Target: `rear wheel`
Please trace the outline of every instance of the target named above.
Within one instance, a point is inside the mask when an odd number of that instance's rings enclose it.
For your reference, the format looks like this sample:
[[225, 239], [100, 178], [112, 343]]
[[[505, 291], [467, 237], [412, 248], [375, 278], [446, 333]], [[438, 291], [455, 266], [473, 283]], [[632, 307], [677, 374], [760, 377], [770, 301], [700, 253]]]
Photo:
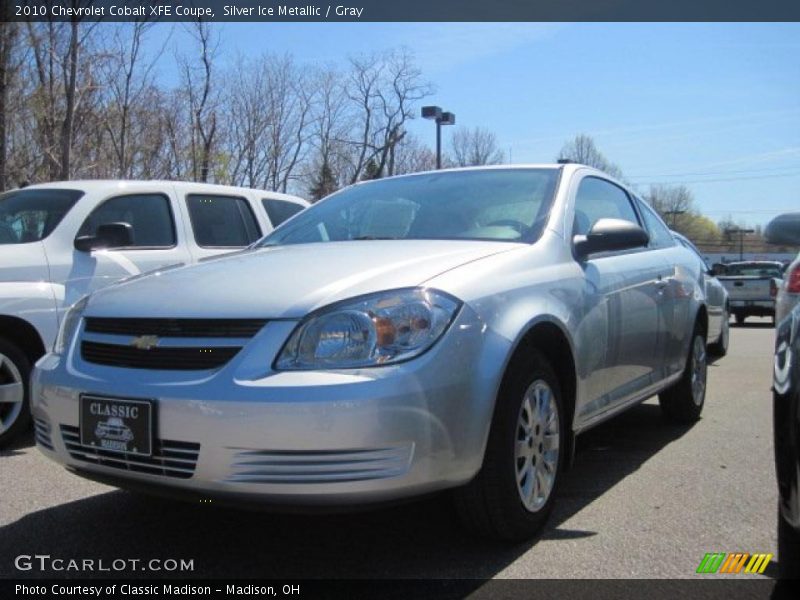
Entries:
[[0, 447], [6, 446], [14, 437], [28, 428], [31, 420], [29, 406], [28, 381], [31, 369], [30, 362], [25, 354], [15, 345], [4, 338], [0, 338]]
[[729, 325], [730, 316], [727, 308], [723, 312], [722, 318], [721, 331], [717, 341], [709, 346], [709, 353], [716, 357], [723, 357], [727, 354], [729, 342], [729, 333], [730, 323]]
[[683, 423], [695, 422], [701, 414], [704, 403], [706, 389], [707, 363], [705, 333], [698, 323], [695, 327], [690, 346], [689, 354], [681, 379], [674, 385], [660, 393], [659, 398], [660, 405], [665, 416], [672, 421]]
[[527, 540], [542, 528], [551, 512], [564, 460], [564, 453], [561, 449], [567, 430], [559, 382], [549, 362], [538, 351], [528, 360], [513, 367], [499, 395], [482, 468], [473, 481], [455, 492], [455, 500], [460, 517], [467, 527], [482, 536], [509, 541]]
[[735, 320], [737, 325], [742, 325], [745, 321], [746, 316], [742, 313], [737, 313], [739, 312], [735, 313]]

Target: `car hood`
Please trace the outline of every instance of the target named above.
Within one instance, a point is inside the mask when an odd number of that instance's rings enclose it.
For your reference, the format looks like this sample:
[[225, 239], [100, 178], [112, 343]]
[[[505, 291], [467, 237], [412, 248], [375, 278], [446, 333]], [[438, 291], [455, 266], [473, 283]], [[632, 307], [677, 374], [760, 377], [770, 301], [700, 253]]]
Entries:
[[300, 318], [315, 309], [339, 300], [383, 290], [417, 286], [444, 272], [479, 259], [525, 247], [514, 243], [472, 241], [399, 240], [395, 241], [366, 240], [358, 241], [279, 246], [232, 254], [192, 266], [170, 269], [119, 283], [94, 294], [87, 308], [86, 315], [104, 317], [159, 317]]

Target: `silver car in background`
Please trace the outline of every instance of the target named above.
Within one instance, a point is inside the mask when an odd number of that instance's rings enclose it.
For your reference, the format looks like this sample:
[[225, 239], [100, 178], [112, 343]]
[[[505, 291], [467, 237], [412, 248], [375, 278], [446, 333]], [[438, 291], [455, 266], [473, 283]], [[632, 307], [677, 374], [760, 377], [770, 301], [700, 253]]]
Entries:
[[[334, 194], [284, 224], [250, 250], [191, 267], [176, 268], [116, 285], [78, 301], [65, 319], [54, 351], [38, 362], [32, 380], [33, 411], [40, 451], [81, 476], [150, 492], [268, 506], [330, 506], [394, 500], [452, 488], [462, 520], [478, 533], [508, 540], [526, 539], [542, 528], [555, 499], [563, 470], [571, 463], [576, 435], [658, 393], [665, 416], [688, 423], [699, 418], [705, 399], [708, 315], [701, 263], [679, 243], [651, 208], [606, 174], [579, 164], [464, 169], [417, 174], [358, 184]], [[123, 450], [103, 448], [93, 433], [99, 420], [119, 417], [134, 435]]]
[[721, 358], [727, 354], [730, 335], [730, 304], [728, 291], [715, 275], [713, 270], [699, 251], [690, 240], [681, 234], [673, 231], [674, 238], [693, 254], [701, 264], [708, 316], [708, 340], [710, 353], [716, 357]]

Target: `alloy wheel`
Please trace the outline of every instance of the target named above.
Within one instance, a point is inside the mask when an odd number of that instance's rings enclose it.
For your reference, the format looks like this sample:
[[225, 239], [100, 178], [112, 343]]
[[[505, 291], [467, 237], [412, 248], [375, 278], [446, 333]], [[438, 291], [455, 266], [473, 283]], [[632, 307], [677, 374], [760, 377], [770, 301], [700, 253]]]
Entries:
[[536, 380], [528, 388], [524, 396], [518, 416], [514, 458], [515, 460], [517, 489], [526, 509], [532, 512], [537, 512], [546, 504], [554, 487], [559, 458], [560, 426], [559, 421], [558, 406], [552, 390], [545, 380]]
[[692, 398], [697, 407], [703, 404], [705, 393], [707, 370], [706, 348], [704, 339], [702, 335], [696, 335], [694, 339], [692, 355], [691, 382]]
[[6, 356], [0, 352], [0, 433], [7, 431], [17, 420], [22, 410], [24, 397], [24, 387], [21, 373], [14, 363]]

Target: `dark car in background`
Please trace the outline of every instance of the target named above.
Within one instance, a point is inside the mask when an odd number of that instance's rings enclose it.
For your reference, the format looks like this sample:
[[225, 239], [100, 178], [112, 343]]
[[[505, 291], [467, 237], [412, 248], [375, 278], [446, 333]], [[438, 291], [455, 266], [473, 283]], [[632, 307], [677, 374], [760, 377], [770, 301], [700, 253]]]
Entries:
[[[796, 304], [777, 324], [774, 368], [773, 397], [774, 447], [779, 496], [778, 519], [778, 559], [781, 578], [800, 578], [800, 304]], [[795, 219], [792, 226], [767, 227], [766, 238], [770, 243], [800, 245], [800, 219]]]

